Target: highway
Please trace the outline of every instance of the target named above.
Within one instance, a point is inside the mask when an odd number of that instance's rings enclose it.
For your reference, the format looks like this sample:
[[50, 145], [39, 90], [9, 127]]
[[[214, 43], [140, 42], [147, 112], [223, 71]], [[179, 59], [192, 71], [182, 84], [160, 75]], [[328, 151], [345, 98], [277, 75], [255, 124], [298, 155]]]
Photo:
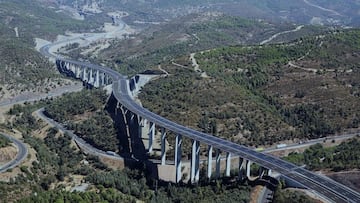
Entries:
[[26, 157], [28, 153], [28, 150], [25, 144], [19, 140], [5, 133], [0, 133], [2, 135], [9, 139], [9, 140], [15, 144], [18, 150], [18, 152], [15, 158], [15, 159], [12, 160], [4, 165], [0, 166], [0, 173], [4, 172], [15, 167], [21, 163]]
[[264, 167], [280, 173], [290, 179], [296, 182], [332, 202], [360, 202], [360, 194], [353, 190], [330, 179], [306, 170], [293, 164], [271, 155], [255, 151], [249, 148], [212, 135], [200, 132], [178, 124], [160, 116], [138, 105], [133, 99], [130, 92], [127, 78], [112, 69], [85, 62], [81, 62], [69, 59], [64, 59], [50, 53], [49, 49], [52, 45], [46, 45], [40, 49], [41, 53], [45, 56], [53, 58], [63, 62], [67, 62], [82, 67], [86, 67], [103, 72], [111, 77], [113, 82], [113, 93], [116, 98], [122, 105], [135, 114], [168, 130], [195, 140], [226, 152], [230, 152], [234, 156], [240, 156]]
[[324, 143], [325, 141], [329, 142], [333, 140], [336, 141], [341, 141], [353, 138], [359, 136], [360, 136], [360, 132], [356, 133], [349, 133], [335, 136], [331, 136], [315, 139], [304, 141], [300, 143], [289, 144], [284, 147], [277, 148], [275, 145], [275, 147], [267, 148], [262, 151], [264, 153], [269, 153], [279, 151], [289, 150], [307, 147], [314, 145], [318, 143]]

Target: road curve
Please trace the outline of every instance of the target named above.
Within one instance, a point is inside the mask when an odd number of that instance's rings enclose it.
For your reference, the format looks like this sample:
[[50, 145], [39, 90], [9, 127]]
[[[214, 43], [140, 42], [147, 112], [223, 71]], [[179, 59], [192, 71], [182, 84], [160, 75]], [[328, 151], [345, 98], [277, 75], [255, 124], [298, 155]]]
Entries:
[[39, 118], [43, 120], [50, 125], [57, 128], [63, 132], [68, 134], [84, 152], [92, 155], [105, 157], [118, 160], [123, 160], [123, 158], [118, 155], [110, 155], [104, 151], [98, 149], [92, 146], [86, 142], [86, 141], [79, 137], [71, 131], [66, 129], [65, 128], [64, 126], [57, 122], [52, 119], [48, 118], [45, 114], [44, 116], [44, 108], [42, 108], [35, 111], [35, 112]]
[[0, 166], [0, 173], [4, 172], [17, 166], [25, 159], [28, 153], [28, 151], [27, 147], [24, 143], [17, 139], [5, 133], [0, 133], [2, 135], [9, 139], [9, 140], [15, 144], [18, 150], [18, 152], [15, 158], [9, 162], [4, 165]]
[[43, 55], [55, 59], [59, 62], [65, 62], [83, 67], [87, 67], [94, 70], [98, 70], [108, 75], [112, 78], [113, 93], [116, 98], [122, 105], [135, 114], [168, 130], [173, 132], [212, 146], [223, 151], [229, 152], [233, 155], [242, 157], [260, 165], [278, 172], [284, 176], [296, 182], [306, 188], [322, 196], [332, 202], [360, 202], [360, 194], [355, 191], [328, 178], [314, 173], [288, 162], [274, 156], [255, 151], [247, 147], [216, 137], [212, 135], [200, 132], [178, 124], [160, 116], [138, 105], [133, 99], [130, 92], [127, 78], [114, 70], [104, 67], [86, 62], [82, 62], [69, 59], [61, 58], [50, 53], [49, 48], [53, 45], [49, 44], [41, 48], [40, 51]]

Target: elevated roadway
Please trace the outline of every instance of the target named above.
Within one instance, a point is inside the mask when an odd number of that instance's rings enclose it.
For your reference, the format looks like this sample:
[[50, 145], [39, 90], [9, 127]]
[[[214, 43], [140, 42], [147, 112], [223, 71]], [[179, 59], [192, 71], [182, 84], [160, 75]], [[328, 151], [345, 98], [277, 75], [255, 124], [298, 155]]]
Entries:
[[262, 166], [277, 172], [308, 189], [318, 194], [332, 202], [360, 202], [360, 194], [353, 190], [335, 181], [323, 176], [314, 173], [288, 162], [274, 156], [255, 151], [249, 148], [209, 134], [203, 133], [181, 125], [160, 116], [146, 109], [134, 102], [129, 89], [128, 78], [109, 68], [85, 62], [82, 62], [69, 59], [61, 58], [50, 53], [49, 49], [51, 45], [46, 45], [40, 50], [43, 55], [54, 58], [59, 61], [68, 63], [82, 67], [86, 67], [91, 69], [100, 71], [106, 74], [112, 78], [113, 93], [117, 100], [127, 109], [133, 113], [157, 125], [175, 133], [214, 147], [215, 148], [230, 153], [235, 156], [239, 156], [245, 159], [249, 160]]

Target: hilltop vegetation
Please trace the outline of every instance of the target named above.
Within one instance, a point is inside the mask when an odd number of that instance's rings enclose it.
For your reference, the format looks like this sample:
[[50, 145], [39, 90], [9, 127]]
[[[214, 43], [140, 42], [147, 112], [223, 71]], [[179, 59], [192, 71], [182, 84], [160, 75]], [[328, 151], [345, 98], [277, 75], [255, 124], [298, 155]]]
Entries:
[[[79, 55], [80, 51], [73, 52], [71, 57], [78, 58], [92, 58], [97, 62], [106, 63], [109, 67], [113, 67], [126, 74], [134, 74], [149, 69], [157, 69], [157, 64], [172, 62], [177, 58], [190, 53], [205, 50], [231, 45], [245, 45], [258, 44], [263, 40], [268, 38], [276, 33], [294, 29], [295, 25], [288, 23], [278, 23], [274, 24], [262, 21], [245, 19], [240, 17], [229, 16], [216, 13], [206, 13], [204, 14], [196, 14], [190, 15], [176, 19], [165, 24], [151, 27], [138, 34], [120, 42], [116, 41], [112, 42], [111, 46], [103, 51], [99, 56], [93, 55], [89, 53], [85, 56]], [[305, 26], [302, 33], [303, 35], [323, 32], [326, 28], [321, 27]], [[295, 39], [297, 35], [285, 34], [282, 39], [284, 41]]]
[[242, 144], [253, 145], [269, 145], [286, 140], [313, 139], [349, 129], [359, 127], [359, 86], [356, 78], [360, 77], [358, 52], [359, 30], [350, 30], [331, 33], [321, 37], [309, 37], [296, 40], [290, 43], [248, 47], [236, 46], [220, 48], [209, 51], [199, 53], [195, 55], [201, 68], [209, 77], [200, 77], [199, 73], [192, 72], [187, 57], [180, 58], [176, 61], [189, 69], [168, 65], [168, 71], [172, 74], [167, 78], [152, 82], [144, 88], [140, 97], [143, 102], [144, 106], [164, 116], [188, 126], [229, 139]]

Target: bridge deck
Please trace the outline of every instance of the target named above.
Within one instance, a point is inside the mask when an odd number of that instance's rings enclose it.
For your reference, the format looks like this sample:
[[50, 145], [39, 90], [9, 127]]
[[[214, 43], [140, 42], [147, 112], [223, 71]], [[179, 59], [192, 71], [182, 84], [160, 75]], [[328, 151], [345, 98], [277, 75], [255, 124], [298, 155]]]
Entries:
[[72, 64], [97, 70], [109, 75], [112, 79], [113, 83], [113, 93], [117, 100], [126, 108], [135, 114], [152, 122], [159, 126], [163, 127], [168, 130], [173, 132], [212, 146], [223, 151], [232, 153], [267, 168], [278, 172], [309, 189], [325, 197], [331, 201], [338, 202], [360, 202], [360, 194], [337, 182], [299, 167], [293, 164], [276, 157], [258, 152], [244, 146], [233, 143], [227, 140], [216, 137], [212, 135], [200, 132], [178, 124], [160, 116], [142, 107], [136, 103], [130, 95], [127, 78], [112, 69], [84, 62], [81, 62], [68, 59], [62, 59], [52, 55], [48, 51], [50, 45], [42, 47], [41, 51], [46, 56], [57, 58], [58, 61], [66, 62]]

